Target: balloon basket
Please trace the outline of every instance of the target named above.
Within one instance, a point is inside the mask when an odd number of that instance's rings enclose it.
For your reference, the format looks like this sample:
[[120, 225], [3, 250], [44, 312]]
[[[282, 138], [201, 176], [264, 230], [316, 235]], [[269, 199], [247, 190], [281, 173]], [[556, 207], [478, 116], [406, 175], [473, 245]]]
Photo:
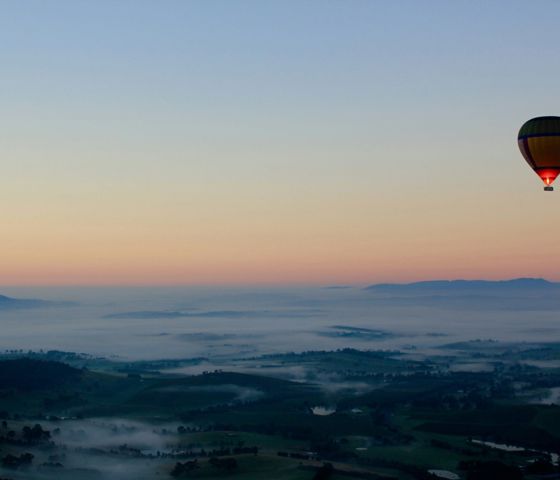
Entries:
[[551, 186], [545, 186], [544, 189], [544, 191], [552, 191], [555, 189]]

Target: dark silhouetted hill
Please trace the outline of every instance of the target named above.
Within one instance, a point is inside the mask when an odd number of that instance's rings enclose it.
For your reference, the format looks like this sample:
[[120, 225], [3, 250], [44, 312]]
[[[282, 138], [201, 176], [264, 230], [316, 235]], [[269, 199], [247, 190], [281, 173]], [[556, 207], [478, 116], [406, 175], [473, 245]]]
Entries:
[[83, 372], [60, 362], [37, 360], [26, 358], [20, 359], [4, 360], [0, 361], [0, 389], [37, 390], [55, 387], [78, 379]]

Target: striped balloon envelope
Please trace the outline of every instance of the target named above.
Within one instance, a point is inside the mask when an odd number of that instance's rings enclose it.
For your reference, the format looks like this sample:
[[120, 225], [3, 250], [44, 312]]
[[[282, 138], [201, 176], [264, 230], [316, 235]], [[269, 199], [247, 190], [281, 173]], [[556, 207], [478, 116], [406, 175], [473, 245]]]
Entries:
[[524, 124], [521, 128], [518, 135], [518, 144], [522, 154], [527, 162], [545, 183], [545, 190], [552, 191], [553, 189], [551, 185], [560, 173], [560, 117], [552, 116], [545, 116], [531, 119]]

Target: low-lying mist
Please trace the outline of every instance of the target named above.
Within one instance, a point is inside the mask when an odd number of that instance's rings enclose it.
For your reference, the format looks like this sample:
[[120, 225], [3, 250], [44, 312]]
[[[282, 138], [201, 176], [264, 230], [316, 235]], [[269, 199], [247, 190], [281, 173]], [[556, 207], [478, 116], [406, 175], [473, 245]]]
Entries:
[[558, 331], [556, 289], [536, 295], [533, 290], [524, 295], [520, 289], [500, 291], [498, 295], [478, 295], [474, 302], [471, 290], [454, 289], [450, 295], [404, 295], [399, 290], [395, 293], [378, 293], [358, 288], [332, 289], [317, 288], [283, 289], [133, 288], [11, 289], [0, 292], [11, 296], [61, 302], [25, 309], [0, 309], [2, 327], [1, 350], [66, 350], [123, 359], [191, 358], [198, 357], [221, 359], [296, 351], [334, 349], [348, 347], [367, 349], [429, 348], [445, 342], [484, 338], [508, 341], [545, 341]]

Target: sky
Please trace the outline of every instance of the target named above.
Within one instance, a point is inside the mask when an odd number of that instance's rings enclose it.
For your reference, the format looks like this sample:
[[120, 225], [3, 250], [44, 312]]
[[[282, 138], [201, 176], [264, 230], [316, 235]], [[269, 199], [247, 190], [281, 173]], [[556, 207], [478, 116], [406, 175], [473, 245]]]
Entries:
[[60, 1], [3, 0], [0, 18], [0, 206], [0, 285], [352, 284], [444, 278], [506, 278], [537, 275], [560, 281], [555, 253], [560, 239], [559, 192], [543, 193], [542, 183], [521, 157], [516, 144], [517, 131], [526, 120], [539, 115], [560, 115], [557, 29], [560, 21], [560, 1], [384, 1], [136, 0]]

